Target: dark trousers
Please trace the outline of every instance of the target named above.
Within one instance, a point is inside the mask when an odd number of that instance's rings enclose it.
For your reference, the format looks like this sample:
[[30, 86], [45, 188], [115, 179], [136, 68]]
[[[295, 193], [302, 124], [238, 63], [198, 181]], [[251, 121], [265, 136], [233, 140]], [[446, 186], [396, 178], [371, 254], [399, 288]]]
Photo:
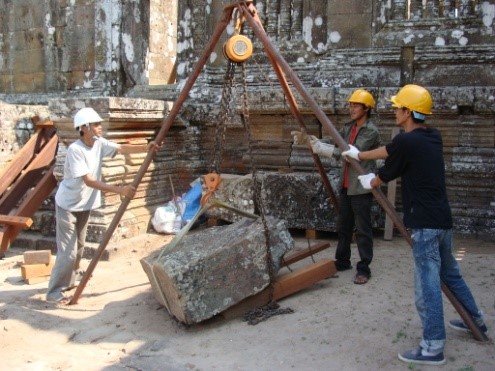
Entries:
[[348, 196], [346, 189], [342, 189], [340, 195], [340, 209], [337, 226], [338, 238], [338, 243], [335, 255], [336, 263], [337, 268], [345, 269], [351, 266], [351, 245], [354, 229], [356, 227], [356, 241], [361, 261], [357, 263], [357, 273], [369, 277], [371, 273], [369, 267], [373, 257], [373, 241], [371, 215], [372, 194], [368, 194]]

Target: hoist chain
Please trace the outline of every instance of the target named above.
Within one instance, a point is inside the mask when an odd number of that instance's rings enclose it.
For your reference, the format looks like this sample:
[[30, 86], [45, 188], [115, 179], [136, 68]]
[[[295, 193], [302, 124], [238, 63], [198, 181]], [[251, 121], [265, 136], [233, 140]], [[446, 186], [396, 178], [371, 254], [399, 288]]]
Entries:
[[220, 175], [220, 169], [222, 157], [223, 147], [225, 140], [226, 129], [228, 120], [231, 115], [231, 102], [232, 90], [235, 72], [235, 68], [236, 64], [230, 61], [228, 61], [227, 69], [224, 77], [220, 107], [219, 119], [218, 119], [215, 131], [214, 158], [210, 167], [209, 172], [215, 172]]
[[280, 305], [277, 303], [272, 301], [267, 304], [259, 308], [255, 308], [249, 311], [243, 316], [243, 320], [247, 322], [251, 325], [256, 325], [258, 323], [276, 315], [295, 313], [291, 308], [280, 308]]
[[[253, 152], [253, 139], [251, 133], [248, 98], [246, 82], [246, 69], [244, 64], [241, 65], [242, 77], [242, 113], [241, 117], [246, 133], [248, 145], [248, 156], [250, 160], [252, 172], [254, 197], [259, 209], [258, 211], [264, 228], [265, 241], [266, 245], [266, 250], [267, 266], [271, 283], [275, 282], [276, 271], [275, 273], [270, 248], [270, 240], [269, 229], [265, 214], [264, 205], [261, 195], [261, 180], [259, 179]], [[272, 299], [273, 293], [273, 285], [270, 285], [270, 300]]]

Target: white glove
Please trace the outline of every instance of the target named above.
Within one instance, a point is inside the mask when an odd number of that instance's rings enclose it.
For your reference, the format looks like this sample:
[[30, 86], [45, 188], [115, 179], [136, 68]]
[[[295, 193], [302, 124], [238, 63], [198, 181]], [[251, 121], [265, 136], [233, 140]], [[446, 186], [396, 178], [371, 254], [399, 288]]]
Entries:
[[295, 145], [303, 145], [308, 144], [309, 138], [307, 134], [300, 131], [291, 131], [291, 135], [293, 136], [293, 141]]
[[342, 156], [352, 158], [358, 161], [360, 161], [359, 156], [360, 151], [354, 146], [350, 144], [349, 145], [349, 150], [342, 152]]
[[334, 145], [321, 142], [320, 140], [313, 136], [310, 136], [310, 143], [312, 150], [315, 154], [326, 157], [332, 157], [335, 147]]
[[368, 173], [370, 174], [363, 175], [359, 175], [358, 178], [361, 184], [364, 189], [372, 189], [371, 181], [375, 178], [375, 174], [373, 173]]

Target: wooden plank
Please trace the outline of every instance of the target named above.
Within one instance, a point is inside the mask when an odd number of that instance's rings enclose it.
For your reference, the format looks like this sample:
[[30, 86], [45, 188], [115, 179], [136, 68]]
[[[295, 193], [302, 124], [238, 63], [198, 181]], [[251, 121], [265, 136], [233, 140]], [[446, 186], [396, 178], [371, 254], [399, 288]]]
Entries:
[[[387, 198], [391, 205], [395, 207], [396, 194], [397, 184], [397, 180], [393, 180], [388, 183], [387, 192]], [[384, 236], [384, 240], [392, 240], [394, 227], [393, 223], [389, 215], [387, 213], [385, 219]], [[392, 129], [391, 139], [393, 139], [400, 131], [400, 129], [396, 127]]]
[[17, 216], [7, 215], [0, 215], [0, 224], [4, 224], [9, 225], [21, 227], [29, 227], [32, 225], [33, 221], [30, 217]]
[[287, 266], [314, 254], [315, 254], [329, 247], [331, 243], [322, 241], [306, 248], [302, 250], [297, 250], [290, 253], [283, 257], [283, 264]]
[[334, 261], [330, 259], [323, 259], [323, 260], [305, 267], [289, 273], [278, 278], [277, 279], [273, 286], [273, 300], [278, 300], [286, 297], [307, 288], [320, 281], [336, 274], [337, 270]]
[[229, 319], [238, 317], [245, 314], [249, 310], [268, 304], [272, 300], [278, 300], [288, 296], [309, 287], [323, 279], [329, 278], [337, 273], [334, 261], [329, 259], [323, 259], [323, 260], [282, 276], [278, 278], [273, 285], [273, 296], [271, 297], [271, 287], [267, 288], [258, 294], [247, 298], [239, 303], [229, 308], [221, 313], [222, 317]]
[[36, 277], [29, 278], [24, 280], [26, 283], [30, 285], [39, 283], [48, 281], [50, 278], [49, 274], [48, 276], [44, 276]]
[[[29, 193], [25, 198], [17, 210], [17, 216], [31, 217], [43, 202], [51, 193], [56, 186], [57, 182], [53, 174], [53, 172], [55, 165], [51, 165], [53, 166], [45, 173], [43, 177]], [[17, 226], [8, 225], [0, 236], [1, 237], [0, 252], [0, 256], [7, 250], [11, 243], [17, 236], [21, 232], [22, 228]]]
[[42, 121], [40, 117], [37, 115], [36, 115], [32, 117], [31, 120], [36, 127], [37, 129], [50, 128], [54, 128], [54, 126], [53, 121], [52, 121], [49, 119], [45, 119]]
[[14, 181], [20, 173], [27, 165], [33, 157], [37, 146], [39, 133], [34, 133], [32, 137], [28, 141], [12, 159], [4, 169], [0, 173], [0, 195], [2, 195]]
[[318, 232], [316, 229], [306, 229], [305, 234], [307, 239], [313, 239], [313, 240], [317, 238]]
[[24, 280], [31, 278], [45, 276], [50, 276], [52, 269], [54, 265], [55, 259], [51, 259], [49, 264], [25, 264], [21, 265], [21, 275]]
[[11, 186], [11, 188], [5, 193], [0, 201], [0, 213], [9, 214], [12, 209], [15, 208], [19, 200], [23, 199], [30, 189], [35, 186], [42, 177], [44, 173], [50, 165], [54, 163], [58, 144], [58, 138], [55, 134], [34, 158]]

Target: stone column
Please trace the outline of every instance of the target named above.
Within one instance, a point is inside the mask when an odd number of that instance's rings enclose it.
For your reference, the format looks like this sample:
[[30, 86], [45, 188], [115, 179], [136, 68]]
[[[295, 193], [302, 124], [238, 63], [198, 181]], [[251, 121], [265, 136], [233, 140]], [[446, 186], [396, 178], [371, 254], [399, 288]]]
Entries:
[[409, 19], [414, 20], [421, 20], [423, 17], [423, 1], [421, 0], [410, 0]]
[[326, 51], [327, 43], [328, 18], [327, 13], [327, 1], [312, 1], [304, 3], [303, 26], [303, 35], [305, 42], [318, 52], [322, 52]]
[[395, 20], [404, 20], [406, 17], [407, 9], [407, 5], [406, 0], [393, 0], [393, 7], [392, 18]]
[[301, 39], [302, 37], [303, 12], [303, 0], [293, 0], [292, 13], [291, 35], [293, 39]]
[[424, 12], [424, 17], [427, 18], [438, 18], [439, 13], [438, 4], [438, 0], [427, 0], [425, 5]]

